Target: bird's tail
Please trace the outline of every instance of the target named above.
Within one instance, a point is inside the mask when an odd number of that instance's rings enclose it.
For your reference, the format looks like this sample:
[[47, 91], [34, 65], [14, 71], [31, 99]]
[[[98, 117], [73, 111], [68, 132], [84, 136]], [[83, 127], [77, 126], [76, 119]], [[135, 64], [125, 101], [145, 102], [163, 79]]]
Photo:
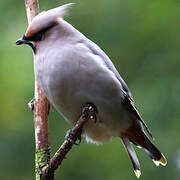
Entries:
[[133, 148], [131, 144], [130, 143], [129, 139], [127, 138], [122, 138], [122, 141], [125, 148], [131, 160], [134, 170], [134, 172], [137, 178], [139, 178], [141, 174], [139, 161], [136, 155], [136, 153]]
[[137, 127], [131, 127], [126, 130], [121, 136], [121, 138], [125, 147], [132, 162], [136, 176], [139, 177], [141, 173], [140, 172], [140, 167], [139, 162], [137, 158], [136, 154], [133, 148], [130, 143], [131, 142], [137, 146], [143, 148], [145, 151], [155, 164], [155, 165], [159, 166], [160, 164], [164, 166], [167, 164], [166, 158], [165, 157], [156, 147], [149, 139], [145, 133], [140, 126], [135, 126]]
[[144, 148], [145, 151], [149, 156], [155, 164], [155, 165], [159, 166], [159, 164], [163, 165], [164, 167], [167, 163], [166, 159], [165, 157], [154, 144], [150, 141], [148, 137], [143, 133], [144, 143], [140, 143], [142, 144], [139, 143], [139, 145]]

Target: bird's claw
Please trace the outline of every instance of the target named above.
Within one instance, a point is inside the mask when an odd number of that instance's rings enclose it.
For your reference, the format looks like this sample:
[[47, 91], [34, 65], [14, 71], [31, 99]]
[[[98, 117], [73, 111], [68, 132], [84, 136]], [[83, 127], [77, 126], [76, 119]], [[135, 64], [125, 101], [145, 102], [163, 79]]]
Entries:
[[95, 111], [94, 111], [93, 115], [90, 116], [90, 119], [94, 121], [95, 124], [97, 121], [97, 116]]
[[72, 129], [68, 130], [66, 134], [65, 139], [71, 143], [71, 144], [76, 145], [80, 145], [81, 141], [81, 134], [78, 138], [78, 142], [76, 142], [76, 141], [72, 139], [72, 130], [70, 130]]
[[90, 112], [91, 114], [90, 119], [94, 120], [94, 123], [98, 122], [97, 121], [97, 117], [98, 111], [95, 105], [91, 103], [88, 103], [82, 107], [82, 115], [85, 117], [89, 116]]

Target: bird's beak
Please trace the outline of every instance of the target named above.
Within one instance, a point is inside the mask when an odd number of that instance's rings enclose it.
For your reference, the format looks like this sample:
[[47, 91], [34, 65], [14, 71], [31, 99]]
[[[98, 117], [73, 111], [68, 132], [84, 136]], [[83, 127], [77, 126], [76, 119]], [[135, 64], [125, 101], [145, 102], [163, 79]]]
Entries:
[[21, 38], [16, 41], [16, 45], [29, 44], [30, 42], [26, 40], [25, 36], [23, 35]]
[[16, 45], [28, 44], [26, 45], [28, 45], [33, 49], [34, 53], [36, 53], [36, 49], [33, 43], [28, 40], [27, 39], [24, 34], [21, 38], [16, 41]]

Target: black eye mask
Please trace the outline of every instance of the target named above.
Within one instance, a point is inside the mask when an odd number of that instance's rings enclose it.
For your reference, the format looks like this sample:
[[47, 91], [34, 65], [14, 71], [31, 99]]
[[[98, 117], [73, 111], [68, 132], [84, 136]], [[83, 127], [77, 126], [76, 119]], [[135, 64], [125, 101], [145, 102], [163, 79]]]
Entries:
[[20, 39], [16, 41], [16, 45], [20, 45], [25, 44], [29, 45], [33, 50], [34, 54], [36, 54], [36, 47], [35, 47], [33, 42], [36, 42], [41, 41], [41, 40], [43, 36], [48, 30], [56, 25], [56, 23], [54, 22], [50, 24], [48, 24], [50, 25], [45, 28], [41, 30], [33, 35], [29, 37], [26, 37], [24, 34]]
[[25, 37], [25, 40], [29, 41], [33, 41], [36, 42], [41, 40], [43, 35], [51, 28], [55, 26], [57, 24], [55, 23], [50, 23], [52, 24], [48, 24], [50, 25], [45, 28], [41, 30], [32, 36], [30, 37]]

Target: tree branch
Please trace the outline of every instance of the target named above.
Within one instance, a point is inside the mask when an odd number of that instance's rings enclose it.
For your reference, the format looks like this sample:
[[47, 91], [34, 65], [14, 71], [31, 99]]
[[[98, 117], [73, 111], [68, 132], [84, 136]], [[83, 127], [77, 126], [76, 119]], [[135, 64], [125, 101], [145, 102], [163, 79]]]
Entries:
[[33, 18], [39, 13], [39, 5], [38, 0], [25, 0], [26, 12], [28, 20], [29, 25], [31, 23]]
[[[40, 169], [50, 163], [50, 141], [49, 134], [48, 117], [50, 106], [50, 105], [47, 99], [44, 95], [40, 87], [37, 82], [35, 76], [35, 93], [34, 98], [31, 105], [33, 106], [34, 122], [35, 133], [36, 149], [35, 161], [36, 167], [36, 180], [40, 180]], [[39, 9], [38, 0], [25, 0], [26, 11], [28, 20], [29, 25], [30, 24], [33, 18], [39, 13]]]
[[57, 151], [53, 157], [50, 160], [49, 166], [45, 166], [47, 167], [43, 168], [42, 175], [42, 179], [45, 180], [53, 180], [54, 177], [53, 176], [56, 169], [60, 166], [62, 162], [65, 158], [67, 154], [71, 149], [74, 143], [72, 143], [72, 141], [75, 142], [78, 140], [76, 139], [80, 139], [82, 133], [82, 129], [86, 122], [90, 119], [94, 119], [94, 115], [96, 112], [96, 107], [88, 104], [83, 108], [81, 117], [79, 119], [76, 124], [71, 131], [70, 135], [71, 141], [66, 138], [66, 139], [59, 149]]

